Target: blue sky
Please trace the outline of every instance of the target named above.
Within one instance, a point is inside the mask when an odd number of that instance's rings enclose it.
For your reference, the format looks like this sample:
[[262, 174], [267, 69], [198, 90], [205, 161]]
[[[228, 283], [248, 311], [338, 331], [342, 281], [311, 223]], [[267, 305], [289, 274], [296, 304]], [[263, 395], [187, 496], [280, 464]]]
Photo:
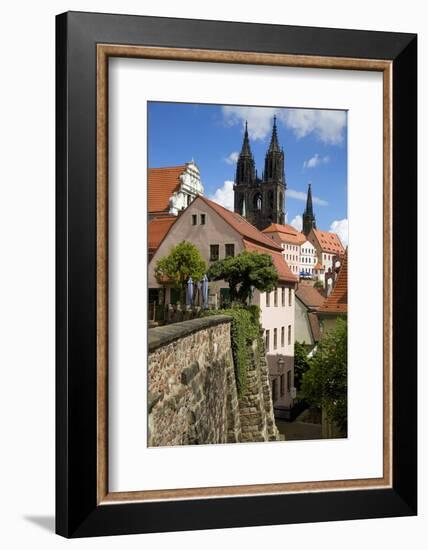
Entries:
[[233, 210], [233, 193], [232, 188], [236, 164], [236, 157], [241, 149], [244, 123], [247, 119], [251, 146], [260, 177], [264, 164], [264, 158], [270, 139], [273, 117], [276, 113], [279, 140], [285, 154], [285, 174], [287, 183], [286, 206], [287, 220], [298, 228], [304, 208], [308, 183], [311, 182], [314, 199], [314, 209], [318, 228], [337, 232], [346, 246], [347, 242], [347, 114], [343, 111], [296, 109], [148, 102], [148, 151], [149, 167], [155, 167], [179, 165], [194, 159], [200, 170], [206, 196]]

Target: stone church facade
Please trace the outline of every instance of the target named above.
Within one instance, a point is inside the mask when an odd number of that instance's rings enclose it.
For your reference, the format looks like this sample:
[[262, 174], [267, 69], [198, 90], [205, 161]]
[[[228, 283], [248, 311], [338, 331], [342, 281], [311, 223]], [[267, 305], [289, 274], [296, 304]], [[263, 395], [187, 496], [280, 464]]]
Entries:
[[248, 127], [246, 122], [242, 148], [237, 163], [234, 190], [234, 210], [245, 218], [261, 231], [273, 223], [284, 224], [285, 220], [285, 196], [286, 184], [284, 168], [284, 151], [279, 145], [276, 122], [276, 116], [274, 118], [271, 140], [265, 159], [264, 170], [260, 179], [258, 176], [250, 145], [248, 133]]

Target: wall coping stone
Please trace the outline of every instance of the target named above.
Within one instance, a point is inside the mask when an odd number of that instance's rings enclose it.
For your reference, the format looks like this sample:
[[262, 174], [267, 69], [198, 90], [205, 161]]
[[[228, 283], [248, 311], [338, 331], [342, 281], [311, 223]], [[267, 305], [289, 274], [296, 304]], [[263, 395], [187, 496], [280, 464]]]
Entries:
[[233, 317], [226, 315], [214, 315], [171, 324], [153, 328], [148, 330], [148, 347], [150, 353], [161, 347], [174, 341], [192, 334], [199, 331], [225, 323], [231, 323]]

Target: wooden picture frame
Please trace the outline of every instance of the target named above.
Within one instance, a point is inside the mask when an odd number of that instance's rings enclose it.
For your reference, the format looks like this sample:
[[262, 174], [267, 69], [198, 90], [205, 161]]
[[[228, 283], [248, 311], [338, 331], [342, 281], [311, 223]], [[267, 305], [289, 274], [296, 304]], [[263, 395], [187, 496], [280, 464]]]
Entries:
[[[411, 34], [281, 26], [72, 12], [57, 16], [56, 105], [57, 252], [56, 461], [56, 518], [58, 535], [73, 537], [399, 516], [417, 514], [416, 474], [416, 303], [414, 265], [405, 258], [417, 258], [416, 199], [416, 73], [417, 37]], [[382, 478], [232, 487], [113, 493], [108, 490], [108, 456], [107, 452], [108, 334], [107, 256], [108, 146], [108, 59], [112, 57], [138, 57], [158, 59], [375, 71], [383, 72], [384, 190], [384, 291], [383, 440], [384, 474]]]

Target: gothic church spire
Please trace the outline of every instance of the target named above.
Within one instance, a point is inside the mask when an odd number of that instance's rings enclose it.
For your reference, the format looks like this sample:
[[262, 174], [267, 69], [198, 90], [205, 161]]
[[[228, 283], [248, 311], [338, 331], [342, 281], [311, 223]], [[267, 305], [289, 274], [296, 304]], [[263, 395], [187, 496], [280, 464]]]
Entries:
[[303, 232], [307, 237], [312, 228], [316, 229], [316, 223], [315, 216], [313, 210], [312, 198], [311, 183], [309, 183], [308, 186], [306, 205], [305, 210], [303, 214]]
[[285, 185], [284, 166], [284, 153], [279, 144], [277, 132], [276, 116], [274, 116], [271, 139], [269, 147], [265, 157], [264, 182], [279, 182]]
[[255, 165], [253, 157], [250, 146], [248, 132], [248, 125], [246, 120], [245, 125], [245, 129], [242, 147], [238, 158], [236, 171], [235, 184], [250, 184], [254, 183], [256, 177], [255, 174]]

